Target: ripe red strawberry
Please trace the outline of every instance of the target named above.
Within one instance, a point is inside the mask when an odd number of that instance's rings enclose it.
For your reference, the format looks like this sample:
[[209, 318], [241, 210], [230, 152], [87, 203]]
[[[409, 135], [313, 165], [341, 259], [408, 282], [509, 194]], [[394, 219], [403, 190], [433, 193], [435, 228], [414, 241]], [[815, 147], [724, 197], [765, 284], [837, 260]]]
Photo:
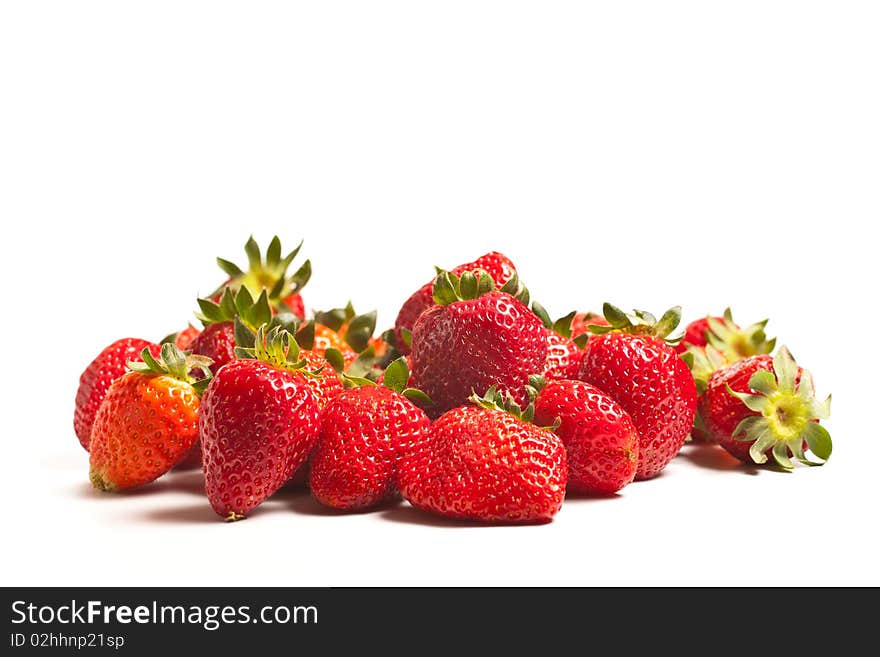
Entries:
[[593, 338], [593, 334], [588, 327], [592, 325], [601, 326], [609, 326], [608, 321], [602, 316], [592, 312], [586, 312], [584, 313], [576, 313], [572, 319], [570, 329], [572, 339], [582, 335], [586, 335]]
[[[210, 379], [209, 360], [198, 357], [186, 356], [172, 344], [164, 344], [158, 361], [151, 354], [148, 346], [141, 353], [142, 362], [130, 362], [132, 371], [115, 380], [111, 385], [100, 407], [92, 430], [90, 456], [90, 480], [96, 488], [107, 491], [123, 490], [151, 482], [166, 472], [186, 455], [198, 438], [199, 393]], [[190, 375], [192, 368], [200, 368], [207, 378], [197, 383]]]
[[398, 467], [398, 482], [404, 498], [417, 508], [448, 517], [495, 523], [537, 523], [549, 521], [560, 509], [564, 498], [567, 475], [565, 448], [560, 439], [550, 431], [527, 421], [528, 412], [521, 419], [499, 407], [494, 389], [490, 389], [484, 398], [473, 398], [483, 406], [464, 406], [448, 411], [432, 424], [425, 440], [416, 443], [401, 457]]
[[299, 357], [299, 349], [289, 332], [276, 327], [267, 333], [264, 325], [257, 330], [254, 349], [239, 348], [236, 354], [243, 358], [231, 362], [219, 370], [203, 396], [199, 425], [208, 498], [216, 513], [228, 520], [240, 520], [270, 496], [289, 479], [296, 469], [304, 463], [318, 436], [320, 426], [318, 402], [302, 370], [305, 364]]
[[588, 342], [578, 378], [594, 385], [616, 400], [630, 416], [639, 434], [639, 460], [636, 479], [643, 480], [657, 475], [679, 451], [692, 427], [696, 409], [697, 391], [688, 366], [663, 339], [677, 326], [680, 319], [680, 307], [667, 311], [659, 321], [645, 311], [636, 311], [630, 316], [610, 304], [604, 304], [605, 316], [610, 325], [604, 334]]
[[[409, 297], [400, 310], [396, 319], [394, 329], [396, 349], [404, 356], [410, 352], [409, 342], [405, 336], [411, 333], [416, 321], [424, 310], [434, 305], [433, 289], [434, 280], [425, 284]], [[516, 268], [509, 258], [498, 252], [490, 252], [478, 258], [472, 262], [460, 265], [452, 269], [450, 273], [460, 277], [465, 272], [481, 269], [487, 272], [500, 287], [506, 284], [516, 273]]]
[[322, 354], [310, 350], [301, 349], [298, 357], [304, 361], [304, 369], [309, 373], [306, 377], [306, 382], [314, 393], [318, 404], [319, 410], [341, 393], [345, 388], [336, 371]]
[[[771, 455], [776, 465], [788, 469], [793, 468], [792, 457], [806, 465], [821, 465], [831, 456], [832, 445], [829, 433], [818, 421], [829, 417], [831, 396], [822, 402], [816, 401], [812, 377], [808, 371], [800, 368], [784, 346], [775, 357], [764, 355], [753, 356], [718, 371], [711, 378], [701, 401], [702, 413], [707, 430], [726, 450], [744, 462], [765, 463]], [[804, 453], [804, 444], [821, 462], [808, 461]]]
[[160, 345], [169, 342], [174, 343], [180, 350], [185, 351], [189, 350], [193, 341], [199, 336], [201, 332], [198, 328], [188, 325], [185, 329], [179, 332], [170, 334], [161, 340]]
[[299, 292], [306, 284], [311, 276], [311, 264], [308, 259], [294, 274], [288, 275], [287, 270], [300, 251], [302, 242], [292, 251], [282, 258], [281, 242], [276, 235], [271, 241], [264, 257], [254, 238], [250, 237], [244, 247], [248, 260], [248, 270], [244, 271], [232, 262], [217, 257], [217, 263], [229, 278], [212, 296], [214, 301], [218, 303], [226, 287], [236, 291], [244, 286], [255, 299], [266, 291], [273, 311], [282, 312], [288, 311], [301, 320], [305, 317], [304, 304]]
[[315, 499], [326, 506], [346, 510], [364, 510], [391, 498], [397, 493], [396, 470], [399, 457], [410, 445], [424, 440], [431, 425], [427, 415], [409, 400], [407, 396], [417, 396], [419, 392], [405, 387], [410, 375], [402, 358], [390, 365], [386, 373], [388, 387], [366, 383], [362, 386], [344, 391], [325, 407], [321, 416], [321, 434], [310, 458], [310, 488]]
[[573, 379], [577, 377], [581, 360], [583, 355], [582, 346], [587, 342], [587, 337], [580, 338], [576, 341], [571, 338], [571, 324], [577, 313], [573, 312], [553, 322], [545, 309], [538, 302], [532, 302], [532, 311], [544, 323], [548, 348], [548, 352], [542, 374], [548, 379]]
[[[764, 330], [768, 320], [761, 321], [742, 329], [733, 321], [731, 310], [727, 307], [722, 317], [707, 317], [691, 322], [686, 329], [685, 335], [676, 347], [679, 354], [689, 354], [690, 366], [700, 396], [703, 393], [712, 374], [720, 368], [751, 356], [772, 352], [776, 339], [768, 339]], [[698, 408], [690, 438], [697, 441], [709, 442], [710, 438], [705, 429], [698, 399]]]
[[702, 347], [690, 346], [681, 357], [689, 366], [694, 380], [698, 395], [697, 410], [690, 436], [692, 441], [701, 442], [713, 442], [706, 430], [701, 411], [702, 401], [709, 380], [715, 372], [731, 364], [729, 360], [721, 353], [709, 344]]
[[[416, 387], [424, 391], [436, 404], [427, 412], [433, 417], [466, 402], [471, 394], [496, 386], [503, 393], [511, 393], [519, 404], [524, 404], [528, 375], [543, 371], [548, 349], [546, 334], [540, 320], [514, 295], [519, 285], [515, 276], [500, 290], [496, 290], [492, 278], [483, 272], [476, 274], [466, 272], [460, 278], [445, 272], [438, 276], [434, 291], [435, 305], [424, 312], [414, 326], [412, 337], [413, 380]], [[520, 293], [527, 303], [527, 291]]]
[[98, 410], [112, 382], [128, 371], [127, 362], [140, 360], [140, 354], [146, 346], [155, 357], [159, 355], [160, 345], [148, 341], [134, 338], [125, 338], [116, 341], [104, 349], [86, 368], [80, 376], [78, 389], [76, 395], [74, 417], [74, 430], [82, 446], [88, 451], [92, 429]]
[[764, 330], [768, 320], [759, 321], [743, 329], [733, 321], [731, 309], [727, 308], [721, 317], [708, 316], [695, 320], [687, 326], [683, 337], [676, 347], [677, 353], [684, 353], [690, 346], [699, 347], [712, 346], [724, 355], [731, 363], [755, 355], [769, 353], [774, 349], [776, 339], [768, 339]]
[[634, 480], [638, 462], [638, 434], [630, 417], [617, 402], [593, 385], [579, 381], [564, 380], [548, 382], [543, 388], [539, 377], [531, 383], [539, 390], [535, 403], [535, 423], [548, 426], [558, 423], [555, 432], [566, 446], [568, 467], [568, 491], [587, 494], [608, 494], [618, 491]]
[[212, 373], [216, 374], [220, 368], [235, 359], [236, 337], [234, 320], [237, 316], [245, 326], [252, 331], [272, 319], [272, 312], [268, 300], [268, 295], [264, 290], [255, 302], [247, 287], [242, 287], [235, 293], [229, 288], [225, 289], [218, 304], [210, 299], [197, 299], [201, 310], [199, 317], [206, 327], [190, 346], [193, 354], [206, 356], [212, 360]]

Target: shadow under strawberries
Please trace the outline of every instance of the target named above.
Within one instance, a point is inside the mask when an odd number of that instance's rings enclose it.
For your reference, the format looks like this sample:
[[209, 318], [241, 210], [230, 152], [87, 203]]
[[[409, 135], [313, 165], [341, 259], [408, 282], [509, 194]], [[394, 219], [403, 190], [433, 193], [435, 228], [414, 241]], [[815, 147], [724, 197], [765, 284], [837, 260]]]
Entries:
[[699, 467], [720, 471], [738, 472], [750, 475], [757, 475], [761, 469], [754, 465], [747, 464], [734, 457], [725, 450], [716, 444], [691, 442], [684, 445], [677, 456]]

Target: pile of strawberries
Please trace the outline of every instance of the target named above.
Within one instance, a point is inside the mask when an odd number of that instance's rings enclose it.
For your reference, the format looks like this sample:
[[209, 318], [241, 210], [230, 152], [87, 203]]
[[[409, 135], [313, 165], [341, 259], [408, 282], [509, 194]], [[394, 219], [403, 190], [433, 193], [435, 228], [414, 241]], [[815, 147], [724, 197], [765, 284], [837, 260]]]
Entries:
[[307, 483], [316, 501], [335, 509], [361, 511], [401, 496], [418, 509], [449, 517], [500, 523], [546, 522], [560, 510], [566, 494], [608, 495], [635, 481], [653, 478], [675, 457], [687, 439], [716, 443], [742, 461], [787, 469], [824, 463], [831, 454], [831, 438], [819, 420], [828, 417], [830, 400], [816, 401], [811, 374], [797, 365], [786, 347], [771, 355], [776, 343], [765, 335], [766, 320], [741, 329], [729, 313], [692, 322], [679, 339], [669, 339], [682, 318], [678, 307], [658, 318], [645, 311], [626, 312], [605, 303], [603, 316], [573, 312], [553, 322], [541, 305], [531, 302], [511, 260], [496, 251], [448, 271], [441, 270], [403, 303], [393, 328], [376, 337], [376, 312], [358, 315], [350, 305], [306, 317], [300, 291], [312, 274], [309, 261], [288, 275], [299, 248], [284, 256], [276, 236], [264, 255], [252, 237], [246, 245], [248, 269], [217, 259], [228, 279], [208, 298], [198, 300], [202, 330], [190, 326], [158, 343], [132, 338], [119, 339], [101, 352], [82, 373], [76, 399], [74, 430], [90, 457], [90, 480], [98, 490], [119, 491], [147, 484], [174, 468], [203, 468], [207, 498], [218, 515], [228, 520], [242, 519], [283, 486]]

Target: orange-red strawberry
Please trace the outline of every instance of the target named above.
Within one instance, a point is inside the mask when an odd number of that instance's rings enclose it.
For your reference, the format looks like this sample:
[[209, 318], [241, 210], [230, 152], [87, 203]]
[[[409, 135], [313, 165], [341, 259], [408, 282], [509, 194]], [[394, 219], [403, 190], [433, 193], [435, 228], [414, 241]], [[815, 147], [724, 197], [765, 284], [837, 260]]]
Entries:
[[638, 434], [630, 417], [616, 401], [593, 385], [579, 381], [566, 380], [550, 381], [545, 385], [536, 377], [531, 384], [539, 390], [535, 402], [534, 423], [545, 426], [556, 425], [555, 432], [566, 446], [568, 467], [568, 491], [587, 494], [608, 494], [618, 491], [634, 480], [638, 462]]
[[697, 391], [688, 366], [663, 339], [679, 324], [680, 308], [669, 309], [658, 322], [650, 313], [636, 310], [632, 316], [606, 302], [604, 309], [609, 324], [604, 333], [588, 342], [578, 378], [594, 385], [617, 401], [630, 416], [639, 434], [639, 461], [636, 479], [648, 479], [658, 474], [677, 454], [693, 426], [696, 409]]
[[[792, 458], [806, 465], [821, 465], [831, 456], [832, 444], [829, 432], [818, 423], [830, 415], [830, 396], [823, 402], [816, 401], [812, 377], [808, 371], [799, 368], [787, 348], [783, 347], [775, 357], [764, 355], [753, 356], [722, 369], [713, 374], [701, 401], [702, 413], [706, 428], [714, 440], [741, 461], [762, 464], [772, 458], [776, 465], [790, 470], [793, 466]], [[819, 463], [807, 459], [804, 450], [805, 446], [819, 459]]]
[[320, 426], [318, 402], [303, 370], [305, 363], [299, 356], [299, 349], [289, 332], [277, 327], [266, 333], [265, 324], [257, 330], [254, 349], [239, 347], [237, 353], [241, 358], [231, 362], [219, 370], [204, 394], [199, 421], [199, 436], [201, 441], [208, 498], [216, 513], [228, 520], [240, 520], [275, 492], [304, 463], [318, 436]]
[[404, 498], [417, 508], [444, 516], [495, 523], [537, 523], [549, 521], [561, 508], [565, 493], [567, 474], [565, 446], [555, 434], [499, 408], [496, 403], [495, 391], [490, 389], [484, 398], [474, 398], [481, 406], [464, 406], [448, 411], [433, 423], [426, 438], [405, 451], [398, 465], [398, 482]]
[[244, 271], [232, 262], [217, 257], [217, 263], [229, 278], [212, 296], [214, 302], [219, 302], [225, 288], [231, 288], [234, 292], [243, 287], [255, 298], [265, 291], [268, 295], [273, 311], [282, 312], [289, 311], [301, 320], [305, 317], [304, 304], [299, 292], [306, 284], [311, 276], [311, 264], [308, 259], [294, 274], [288, 276], [287, 271], [301, 249], [302, 242], [292, 251], [283, 257], [280, 240], [276, 235], [271, 241], [265, 255], [261, 253], [259, 246], [252, 236], [244, 246], [248, 261], [248, 270]]
[[[414, 326], [412, 337], [413, 380], [416, 387], [424, 391], [436, 404], [427, 412], [433, 417], [464, 403], [475, 392], [484, 392], [494, 385], [503, 393], [511, 393], [519, 404], [525, 403], [525, 388], [529, 375], [543, 371], [548, 351], [546, 334], [542, 323], [515, 294], [520, 287], [515, 276], [501, 290], [497, 290], [491, 277], [480, 271], [475, 273], [465, 272], [460, 278], [446, 272], [439, 274], [434, 289], [435, 305], [424, 312]], [[519, 294], [527, 302], [527, 291]]]
[[[166, 472], [186, 455], [198, 438], [199, 393], [210, 379], [209, 360], [199, 357], [187, 356], [172, 344], [164, 344], [159, 360], [152, 356], [148, 347], [141, 352], [142, 362], [128, 363], [133, 370], [112, 382], [99, 410], [92, 431], [90, 450], [90, 480], [96, 488], [108, 491], [124, 490], [151, 482]], [[189, 374], [195, 368], [201, 369], [206, 378], [197, 383]]]
[[428, 416], [411, 402], [408, 396], [419, 396], [417, 391], [405, 388], [409, 375], [403, 358], [390, 365], [386, 373], [387, 387], [363, 381], [363, 385], [342, 392], [324, 408], [321, 418], [321, 434], [309, 460], [310, 466], [309, 482], [312, 494], [323, 505], [344, 510], [363, 510], [390, 499], [397, 493], [396, 476], [397, 463], [404, 450], [423, 440], [430, 426]]
[[345, 307], [316, 312], [313, 321], [307, 322], [297, 330], [297, 339], [301, 346], [305, 346], [327, 357], [334, 366], [341, 371], [351, 372], [354, 364], [358, 361], [357, 371], [353, 373], [359, 376], [369, 370], [378, 358], [377, 348], [384, 352], [384, 342], [379, 338], [373, 338], [376, 322], [376, 310], [358, 315], [350, 302]]
[[[405, 336], [411, 333], [416, 321], [424, 310], [434, 305], [433, 286], [433, 280], [425, 284], [409, 297], [400, 310], [396, 319], [394, 329], [395, 345], [399, 352], [404, 355], [410, 352], [409, 343]], [[491, 252], [481, 256], [474, 261], [460, 265], [452, 269], [449, 273], [459, 276], [465, 272], [481, 269], [487, 272], [500, 287], [506, 284], [516, 273], [516, 268], [509, 258], [498, 252]]]
[[235, 323], [236, 316], [251, 332], [272, 319], [272, 313], [267, 294], [264, 290], [255, 302], [247, 287], [241, 287], [236, 293], [230, 287], [224, 291], [218, 303], [208, 299], [198, 299], [200, 310], [198, 317], [206, 327], [190, 345], [192, 353], [210, 358], [213, 363], [211, 368], [214, 375], [223, 366], [235, 359], [236, 338]]
[[160, 345], [148, 341], [134, 338], [125, 338], [116, 341], [104, 349], [86, 368], [81, 375], [76, 395], [74, 417], [74, 430], [82, 446], [88, 451], [92, 429], [99, 407], [112, 383], [128, 371], [127, 362], [139, 360], [144, 347], [149, 348], [153, 356], [159, 356]]

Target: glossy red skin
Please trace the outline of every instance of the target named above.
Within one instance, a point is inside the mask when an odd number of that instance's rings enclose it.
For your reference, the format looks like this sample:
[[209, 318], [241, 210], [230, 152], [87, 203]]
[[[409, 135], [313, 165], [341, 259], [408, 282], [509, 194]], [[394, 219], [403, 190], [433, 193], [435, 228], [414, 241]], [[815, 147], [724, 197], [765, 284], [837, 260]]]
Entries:
[[[676, 351], [680, 354], [685, 352], [689, 346], [703, 347], [707, 345], [708, 341], [707, 334], [709, 330], [709, 318], [705, 317], [695, 320], [686, 326], [684, 337], [675, 347]], [[724, 317], [713, 317], [713, 319], [719, 322], [724, 322]]]
[[300, 350], [299, 357], [306, 362], [305, 369], [314, 375], [306, 377], [306, 382], [315, 394], [319, 409], [323, 409], [326, 404], [333, 399], [345, 389], [341, 380], [333, 368], [321, 354], [310, 350]]
[[[173, 470], [190, 470], [202, 467], [202, 461], [200, 445], [197, 441], [184, 458], [174, 466]], [[193, 341], [200, 335], [201, 331], [193, 326], [189, 326], [177, 334], [175, 341], [176, 346], [183, 351], [190, 350]]]
[[[706, 390], [700, 400], [700, 411], [710, 439], [717, 442], [732, 455], [746, 463], [755, 463], [748, 452], [752, 442], [734, 440], [732, 435], [739, 423], [747, 417], [759, 415], [746, 407], [744, 403], [727, 391], [727, 386], [738, 393], [755, 393], [747, 384], [752, 375], [759, 370], [774, 372], [772, 355], [758, 355], [737, 362], [716, 372], [710, 377]], [[799, 368], [797, 380], [799, 380], [801, 371]], [[770, 449], [767, 454], [771, 461]]]
[[95, 487], [107, 490], [124, 490], [149, 483], [168, 471], [188, 453], [198, 437], [199, 397], [191, 385], [168, 376], [145, 375], [137, 372], [128, 372], [111, 384], [97, 415], [92, 432], [90, 459], [90, 477]]
[[494, 291], [473, 300], [460, 301], [444, 306], [435, 306], [425, 311], [413, 327], [412, 375], [415, 386], [425, 392], [435, 404], [428, 411], [433, 418], [452, 408], [464, 404], [474, 391], [482, 395], [494, 384], [500, 392], [510, 392], [520, 405], [526, 402], [525, 386], [529, 375], [543, 371], [548, 349], [545, 329], [539, 319], [522, 303], [506, 293]]
[[100, 354], [89, 364], [80, 376], [75, 402], [74, 423], [74, 430], [83, 448], [89, 450], [92, 427], [101, 404], [111, 384], [128, 370], [127, 361], [140, 361], [140, 354], [145, 347], [149, 347], [152, 354], [158, 357], [161, 348], [158, 344], [145, 340], [133, 338], [124, 338], [114, 342], [102, 350]]
[[589, 325], [608, 326], [609, 324], [605, 318], [596, 315], [588, 316], [592, 313], [577, 313], [572, 320], [571, 327], [571, 337], [574, 338], [586, 333], [590, 333]]
[[245, 516], [274, 493], [304, 463], [318, 436], [320, 427], [318, 401], [302, 374], [274, 368], [265, 362], [254, 360], [235, 360], [223, 367], [213, 379], [202, 397], [199, 425], [199, 437], [201, 441], [208, 499], [217, 514], [227, 518], [232, 512], [239, 516]]
[[403, 396], [384, 386], [365, 386], [344, 391], [325, 407], [321, 417], [321, 435], [309, 459], [310, 467], [309, 483], [312, 494], [321, 504], [337, 509], [355, 511], [370, 508], [394, 497], [397, 492], [396, 475], [397, 463], [401, 454], [413, 444], [424, 441], [431, 424], [426, 414]]
[[505, 412], [464, 405], [449, 411], [432, 424], [426, 440], [414, 444], [401, 458], [398, 467], [398, 482], [404, 498], [417, 508], [447, 517], [494, 523], [547, 523], [560, 509], [564, 498], [567, 476], [566, 453], [562, 441], [553, 433], [534, 424], [520, 421]]
[[[197, 334], [193, 339], [190, 345], [192, 353], [210, 357], [214, 361], [210, 368], [214, 375], [220, 367], [235, 359], [234, 348], [235, 350], [234, 324], [229, 321], [210, 325], [202, 332]], [[198, 441], [185, 458], [175, 466], [175, 470], [188, 470], [202, 467], [203, 463], [201, 447]], [[201, 372], [193, 372], [194, 376], [201, 378]]]
[[288, 306], [293, 314], [300, 319], [305, 319], [305, 312], [304, 303], [301, 294], [295, 293], [283, 299], [284, 303]]
[[193, 341], [200, 335], [201, 331], [195, 327], [189, 326], [178, 333], [175, 339], [175, 344], [181, 351], [186, 351], [190, 349]]
[[610, 494], [618, 491], [635, 479], [638, 462], [638, 434], [630, 417], [616, 401], [593, 385], [579, 381], [561, 380], [548, 383], [540, 392], [535, 401], [535, 425], [552, 426], [557, 419], [561, 422], [555, 431], [566, 447], [568, 467], [568, 491], [594, 495]]
[[[416, 321], [424, 310], [434, 305], [433, 296], [433, 280], [425, 284], [409, 297], [400, 310], [395, 322], [394, 330], [397, 340], [397, 350], [403, 354], [408, 354], [410, 350], [402, 339], [401, 329], [412, 331]], [[511, 260], [499, 252], [491, 252], [481, 256], [474, 261], [460, 265], [452, 269], [451, 273], [458, 275], [476, 269], [483, 269], [491, 275], [498, 288], [505, 284], [517, 271]]]
[[650, 336], [619, 333], [608, 333], [591, 340], [587, 345], [578, 378], [594, 385], [616, 400], [630, 416], [639, 434], [639, 463], [635, 479], [642, 480], [656, 476], [677, 454], [692, 428], [696, 410], [697, 392], [690, 370], [673, 349], [660, 340]]
[[191, 353], [208, 357], [212, 359], [213, 363], [210, 367], [212, 374], [216, 375], [220, 368], [235, 359], [235, 347], [234, 324], [230, 322], [220, 322], [207, 326], [191, 344]]
[[562, 336], [550, 329], [545, 329], [548, 348], [548, 352], [543, 371], [544, 376], [549, 380], [564, 379], [576, 379], [583, 353], [573, 341]]

